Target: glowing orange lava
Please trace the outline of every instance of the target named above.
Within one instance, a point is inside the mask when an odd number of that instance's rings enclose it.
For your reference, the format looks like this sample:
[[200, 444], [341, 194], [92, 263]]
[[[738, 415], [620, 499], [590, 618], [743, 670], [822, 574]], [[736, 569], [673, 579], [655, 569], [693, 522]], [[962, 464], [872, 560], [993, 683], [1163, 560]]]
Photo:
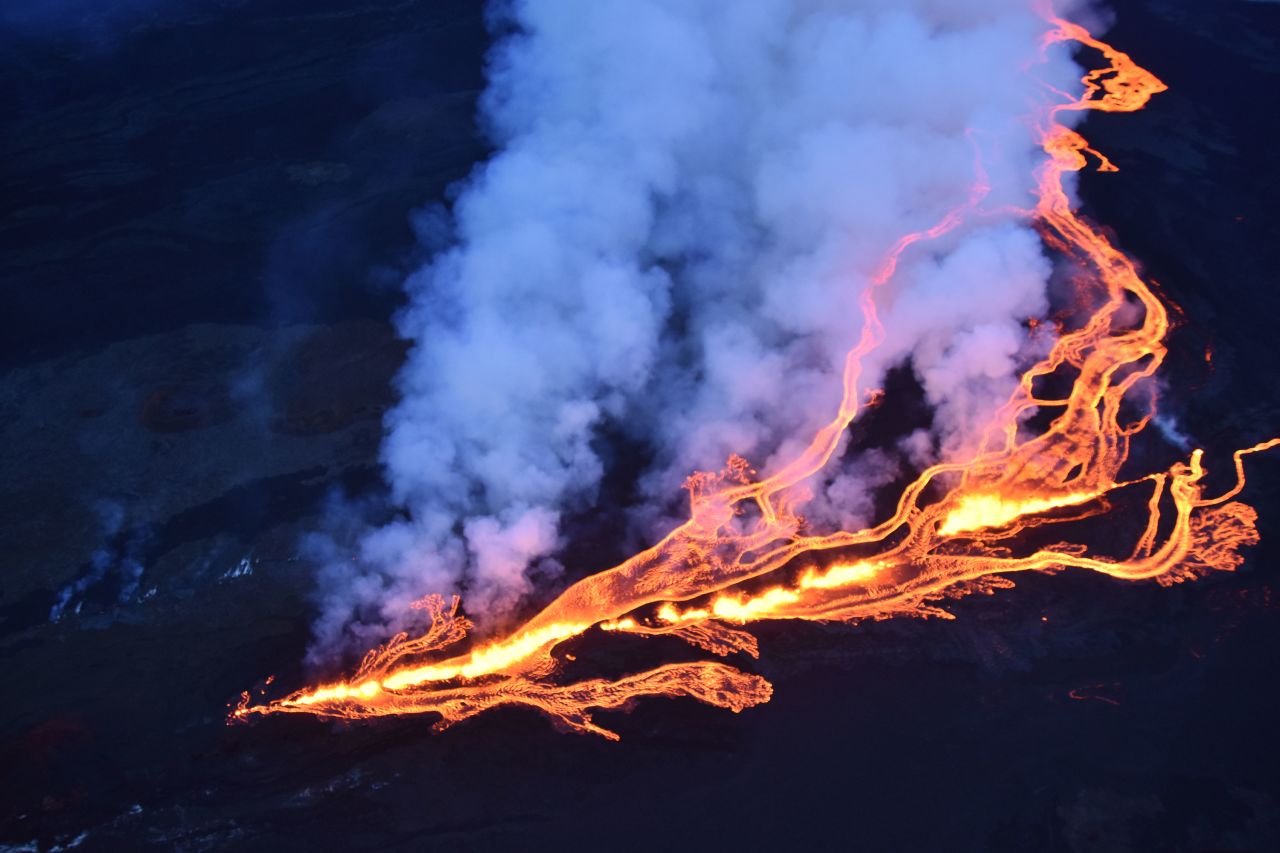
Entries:
[[[591, 710], [621, 708], [639, 695], [689, 696], [736, 712], [770, 699], [770, 683], [721, 661], [675, 663], [621, 678], [559, 683], [555, 646], [597, 627], [609, 634], [674, 635], [717, 655], [758, 654], [757, 639], [740, 626], [764, 619], [863, 621], [903, 615], [951, 617], [934, 603], [941, 597], [1011, 585], [1005, 576], [1018, 572], [1083, 568], [1126, 580], [1155, 579], [1165, 585], [1240, 564], [1239, 548], [1257, 542], [1254, 509], [1232, 500], [1244, 485], [1242, 456], [1280, 444], [1278, 439], [1235, 452], [1236, 486], [1216, 499], [1203, 496], [1203, 453], [1136, 480], [1118, 480], [1132, 438], [1146, 427], [1154, 411], [1126, 423], [1122, 405], [1132, 388], [1155, 373], [1166, 355], [1167, 311], [1127, 257], [1071, 209], [1063, 175], [1083, 169], [1090, 154], [1105, 172], [1116, 167], [1056, 118], [1065, 111], [1135, 112], [1166, 87], [1156, 77], [1073, 23], [1048, 14], [1044, 45], [1071, 41], [1099, 52], [1107, 65], [1083, 76], [1084, 93], [1047, 108], [1038, 129], [1047, 160], [1039, 173], [1035, 221], [1049, 243], [1089, 271], [1099, 291], [1090, 316], [1078, 329], [1064, 330], [1047, 356], [1024, 373], [1011, 398], [993, 415], [977, 453], [967, 461], [935, 464], [904, 489], [893, 515], [868, 529], [819, 535], [808, 532], [798, 511], [808, 497], [805, 482], [829, 464], [865, 395], [858, 388], [863, 357], [883, 339], [874, 292], [892, 277], [903, 251], [958, 227], [987, 193], [981, 173], [969, 200], [928, 231], [906, 235], [892, 248], [862, 299], [863, 332], [845, 361], [840, 408], [803, 451], [774, 474], [759, 480], [742, 459], [732, 458], [724, 472], [690, 477], [690, 519], [653, 546], [617, 566], [574, 583], [546, 608], [507, 636], [442, 660], [437, 653], [465, 638], [470, 623], [438, 596], [426, 600], [433, 624], [422, 637], [399, 636], [370, 654], [349, 681], [309, 688], [264, 704], [250, 704], [248, 694], [231, 719], [281, 713], [303, 713], [349, 719], [432, 712], [441, 728], [500, 705], [529, 705], [571, 729], [616, 737], [592, 721]], [[1123, 557], [1092, 554], [1084, 544], [1027, 545], [1023, 534], [1098, 516], [1141, 488], [1147, 517]], [[1068, 377], [1070, 394], [1050, 400], [1036, 395], [1037, 379]], [[1029, 416], [1048, 410], [1057, 415], [1041, 433], [1026, 435]], [[743, 583], [768, 576], [777, 579], [770, 587]]]

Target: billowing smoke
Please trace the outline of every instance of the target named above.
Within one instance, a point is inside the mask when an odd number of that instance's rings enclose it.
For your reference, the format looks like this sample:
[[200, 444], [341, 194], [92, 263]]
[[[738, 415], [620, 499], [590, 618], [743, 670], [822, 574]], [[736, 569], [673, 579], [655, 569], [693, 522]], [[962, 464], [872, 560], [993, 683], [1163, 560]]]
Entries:
[[[385, 470], [403, 519], [365, 535], [357, 557], [326, 568], [317, 649], [332, 649], [353, 636], [363, 643], [403, 624], [413, 598], [463, 589], [470, 614], [500, 620], [528, 594], [533, 578], [555, 574], [564, 518], [593, 505], [606, 467], [601, 435], [621, 435], [652, 455], [633, 518], [651, 536], [670, 523], [681, 480], [694, 469], [715, 470], [734, 451], [764, 470], [801, 444], [836, 409], [842, 360], [860, 331], [859, 295], [890, 246], [903, 234], [930, 227], [970, 196], [979, 152], [991, 186], [981, 217], [906, 256], [880, 302], [888, 338], [867, 367], [866, 388], [908, 358], [936, 412], [934, 435], [913, 435], [901, 456], [915, 460], [964, 449], [976, 423], [1005, 395], [1029, 344], [1021, 322], [1044, 311], [1050, 265], [1033, 230], [1008, 208], [1028, 208], [1040, 148], [1027, 118], [1053, 87], [1068, 88], [1079, 73], [1065, 52], [1038, 63], [1043, 22], [1025, 0], [517, 0], [499, 9], [481, 117], [499, 152], [460, 188], [453, 210], [457, 241], [410, 278], [400, 329], [415, 345], [398, 381], [402, 400], [386, 421]], [[893, 476], [898, 457], [855, 456], [818, 486], [814, 517], [851, 524], [867, 510], [869, 490]]]

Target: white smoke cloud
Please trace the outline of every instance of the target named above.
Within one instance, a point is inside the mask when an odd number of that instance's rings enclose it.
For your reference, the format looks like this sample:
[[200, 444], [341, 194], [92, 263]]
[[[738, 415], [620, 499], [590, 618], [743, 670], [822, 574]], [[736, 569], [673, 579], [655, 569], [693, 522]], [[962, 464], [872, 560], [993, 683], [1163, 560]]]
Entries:
[[[1028, 118], [1052, 87], [1068, 88], [1079, 72], [1063, 50], [1037, 65], [1044, 23], [1025, 0], [836, 0], [514, 0], [498, 16], [515, 30], [493, 49], [481, 114], [499, 152], [462, 186], [454, 208], [458, 242], [411, 278], [400, 329], [415, 344], [398, 382], [402, 400], [388, 418], [383, 457], [393, 496], [405, 518], [365, 536], [358, 559], [327, 569], [318, 649], [396, 629], [421, 594], [465, 589], [470, 613], [500, 619], [531, 589], [531, 573], [554, 574], [564, 515], [591, 506], [605, 469], [594, 442], [606, 424], [651, 448], [655, 461], [642, 482], [650, 503], [635, 512], [650, 525], [663, 524], [680, 481], [693, 469], [716, 469], [734, 451], [766, 469], [806, 440], [837, 406], [842, 359], [860, 331], [858, 297], [887, 250], [903, 233], [928, 228], [969, 197], [977, 145], [992, 187], [984, 208], [1028, 207], [1039, 150]], [[943, 450], [960, 451], [980, 415], [1006, 394], [1027, 344], [1020, 322], [1044, 309], [1049, 264], [1032, 229], [1009, 213], [991, 213], [906, 256], [882, 297], [887, 343], [869, 362], [864, 384], [871, 388], [888, 368], [910, 357], [936, 413]], [[821, 494], [823, 517], [849, 522], [868, 511], [866, 490], [894, 475], [896, 461], [866, 457], [849, 471], [833, 472]], [[930, 442], [915, 435], [910, 456], [918, 461]]]

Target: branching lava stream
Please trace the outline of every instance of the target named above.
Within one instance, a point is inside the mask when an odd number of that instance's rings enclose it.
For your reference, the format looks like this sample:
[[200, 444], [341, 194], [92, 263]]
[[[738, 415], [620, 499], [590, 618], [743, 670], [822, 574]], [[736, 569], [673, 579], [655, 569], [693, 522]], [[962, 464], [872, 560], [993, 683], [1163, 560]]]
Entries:
[[[1062, 332], [1047, 355], [1023, 374], [1017, 389], [993, 417], [973, 458], [933, 465], [905, 488], [891, 517], [868, 529], [819, 535], [809, 532], [800, 513], [809, 494], [806, 482], [826, 468], [868, 394], [859, 384], [862, 361], [883, 339], [875, 291], [893, 277], [901, 254], [962, 225], [987, 195], [981, 170], [969, 200], [928, 231], [906, 235], [890, 251], [862, 298], [863, 332], [845, 361], [840, 409], [795, 459], [762, 480], [736, 456], [720, 474], [690, 477], [690, 518], [655, 545], [613, 568], [577, 581], [541, 612], [507, 635], [454, 657], [431, 656], [465, 638], [470, 623], [439, 596], [422, 601], [433, 621], [422, 637], [399, 636], [368, 655], [352, 678], [256, 705], [246, 693], [232, 720], [279, 713], [302, 713], [348, 719], [431, 712], [440, 716], [439, 729], [499, 705], [529, 705], [571, 729], [617, 737], [591, 720], [592, 710], [616, 709], [644, 695], [687, 696], [736, 711], [767, 701], [773, 689], [765, 679], [718, 660], [674, 663], [627, 677], [560, 684], [553, 649], [596, 626], [605, 632], [676, 636], [715, 655], [758, 654], [757, 640], [741, 626], [763, 619], [855, 621], [905, 615], [951, 617], [935, 603], [939, 598], [1009, 586], [1011, 573], [1080, 568], [1127, 580], [1154, 579], [1165, 585], [1238, 566], [1240, 548], [1257, 542], [1254, 509], [1233, 499], [1244, 485], [1243, 456], [1279, 444], [1277, 439], [1235, 452], [1236, 485], [1222, 496], [1205, 497], [1203, 453], [1136, 480], [1119, 480], [1131, 439], [1147, 426], [1154, 412], [1127, 423], [1123, 405], [1134, 387], [1153, 376], [1165, 358], [1168, 312], [1129, 259], [1073, 210], [1062, 179], [1095, 158], [1104, 172], [1116, 168], [1057, 118], [1066, 111], [1136, 112], [1165, 87], [1156, 77], [1082, 28], [1048, 13], [1044, 46], [1071, 41], [1099, 53], [1106, 65], [1083, 76], [1084, 93], [1051, 106], [1038, 118], [1038, 137], [1047, 157], [1037, 176], [1038, 200], [1032, 216], [1048, 244], [1088, 271], [1098, 304], [1080, 328]], [[1113, 497], [1145, 489], [1147, 519], [1125, 558], [1094, 554], [1083, 544], [1062, 543], [1018, 551], [1019, 534], [1114, 511]], [[1058, 400], [1037, 396], [1037, 379], [1069, 376], [1071, 392]], [[1038, 410], [1058, 413], [1041, 433], [1029, 434], [1029, 420]]]

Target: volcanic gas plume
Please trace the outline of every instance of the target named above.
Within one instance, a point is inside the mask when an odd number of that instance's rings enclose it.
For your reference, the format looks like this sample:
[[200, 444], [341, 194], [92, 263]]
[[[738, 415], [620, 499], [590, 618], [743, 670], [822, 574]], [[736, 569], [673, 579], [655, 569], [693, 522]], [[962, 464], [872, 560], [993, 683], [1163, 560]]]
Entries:
[[725, 13], [721, 0], [527, 0], [493, 5], [506, 18], [490, 57], [481, 118], [498, 151], [458, 188], [449, 233], [441, 215], [423, 215], [423, 234], [449, 246], [410, 278], [400, 330], [414, 345], [397, 382], [402, 399], [388, 417], [382, 459], [398, 514], [349, 545], [320, 550], [320, 612], [311, 657], [324, 664], [423, 624], [409, 604], [429, 593], [462, 593], [480, 631], [491, 631], [546, 599], [569, 549], [578, 550], [587, 526], [620, 543], [606, 555], [571, 556], [575, 578], [661, 539], [684, 518], [680, 485], [692, 470], [716, 470], [734, 453], [769, 473], [787, 464], [839, 405], [844, 359], [861, 332], [859, 303], [887, 249], [903, 234], [928, 229], [972, 194], [978, 152], [988, 188], [985, 212], [910, 254], [880, 298], [886, 338], [864, 363], [864, 388], [879, 383], [885, 370], [908, 359], [931, 403], [933, 430], [914, 434], [904, 449], [857, 449], [816, 486], [805, 515], [822, 529], [861, 527], [870, 519], [869, 491], [898, 472], [971, 451], [975, 434], [1016, 383], [1017, 368], [1044, 352], [1051, 335], [1025, 336], [1023, 322], [1047, 311], [1045, 289], [1052, 267], [1033, 228], [1010, 207], [1027, 206], [1039, 149], [1024, 119], [1049, 85], [1064, 89], [1080, 75], [1064, 50], [1047, 57], [1028, 75], [1043, 22], [1019, 0], [938, 3], [933, 0], [761, 0]]
[[[1123, 472], [1132, 441], [1149, 427], [1155, 414], [1152, 383], [1166, 353], [1169, 311], [1129, 258], [1073, 209], [1069, 178], [1092, 162], [1103, 172], [1117, 168], [1071, 126], [1085, 111], [1132, 112], [1166, 87], [1151, 72], [1045, 8], [1038, 48], [1048, 56], [1063, 42], [1088, 53], [1097, 68], [1084, 74], [1075, 94], [1046, 85], [1044, 107], [1028, 118], [1042, 155], [1034, 171], [1034, 207], [1020, 210], [990, 176], [992, 162], [1004, 155], [985, 146], [982, 132], [968, 133], [971, 180], [965, 195], [933, 222], [884, 242], [878, 262], [860, 275], [855, 257], [844, 257], [857, 299], [849, 324], [859, 335], [846, 352], [828, 418], [802, 441], [785, 439], [759, 472], [737, 455], [721, 471], [688, 477], [689, 516], [646, 551], [573, 584], [536, 615], [504, 634], [450, 655], [446, 650], [464, 644], [470, 626], [457, 601], [428, 595], [416, 605], [430, 617], [430, 629], [413, 636], [403, 632], [369, 654], [349, 678], [255, 705], [247, 694], [232, 719], [291, 712], [348, 719], [430, 712], [441, 728], [499, 705], [531, 706], [571, 729], [616, 737], [593, 721], [591, 711], [618, 708], [643, 695], [686, 696], [737, 711], [769, 700], [769, 682], [720, 659], [671, 663], [627, 676], [565, 683], [556, 649], [567, 640], [606, 644], [619, 634], [676, 636], [718, 658], [761, 653], [749, 626], [759, 620], [857, 621], [905, 616], [947, 616], [940, 599], [1010, 586], [1015, 572], [1087, 569], [1122, 579], [1175, 583], [1240, 565], [1239, 549], [1257, 541], [1254, 509], [1234, 499], [1244, 485], [1243, 457], [1278, 444], [1274, 440], [1234, 453], [1236, 485], [1220, 495], [1205, 494], [1205, 463], [1200, 449], [1163, 471]], [[894, 404], [868, 385], [903, 348], [887, 318], [910, 299], [894, 287], [905, 266], [958, 235], [1005, 217], [1029, 223], [1071, 276], [1074, 311], [1061, 316], [1038, 357], [980, 422], [961, 416], [942, 460], [926, 467], [901, 493], [892, 512], [872, 524], [823, 529], [832, 517], [824, 490], [849, 453], [848, 429], [866, 406]], [[1141, 519], [1119, 553], [1073, 538], [1089, 521], [1125, 515]], [[1025, 325], [1043, 332], [1050, 323], [1035, 317]]]

